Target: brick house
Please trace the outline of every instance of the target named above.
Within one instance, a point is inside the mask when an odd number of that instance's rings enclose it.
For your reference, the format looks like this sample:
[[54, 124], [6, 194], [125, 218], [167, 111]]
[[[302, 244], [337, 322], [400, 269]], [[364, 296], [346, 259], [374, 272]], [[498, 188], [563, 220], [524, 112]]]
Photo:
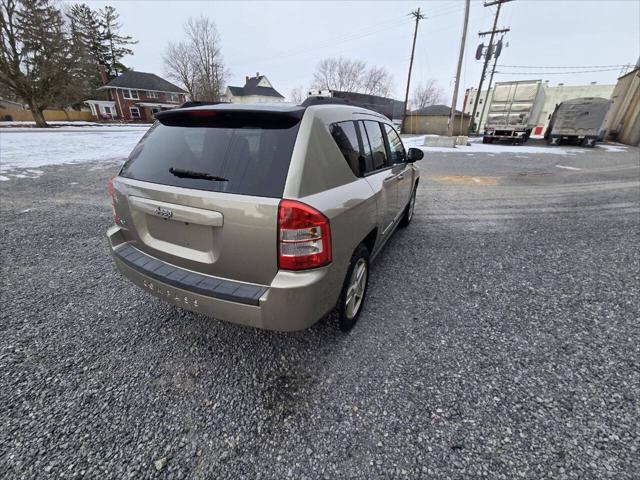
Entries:
[[156, 113], [160, 111], [176, 108], [186, 101], [186, 91], [154, 74], [134, 71], [128, 71], [102, 85], [98, 90], [106, 92], [107, 100], [88, 100], [84, 102], [90, 107], [93, 116], [98, 120], [119, 119], [130, 121], [152, 122]]

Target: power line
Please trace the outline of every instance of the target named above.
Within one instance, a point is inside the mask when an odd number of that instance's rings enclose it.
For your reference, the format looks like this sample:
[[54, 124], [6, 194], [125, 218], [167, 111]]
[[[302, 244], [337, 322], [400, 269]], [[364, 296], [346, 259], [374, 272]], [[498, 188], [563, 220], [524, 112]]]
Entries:
[[339, 36], [308, 48], [291, 50], [282, 52], [276, 56], [270, 57], [261, 57], [247, 58], [230, 62], [230, 65], [240, 65], [255, 62], [263, 62], [272, 59], [280, 59], [298, 55], [307, 52], [357, 40], [368, 36], [380, 34], [380, 29], [383, 25], [387, 28], [395, 27], [406, 23], [406, 16], [400, 17], [364, 27], [348, 34]]
[[499, 68], [531, 68], [552, 69], [568, 69], [575, 68], [579, 69], [588, 68], [618, 68], [623, 67], [628, 65], [626, 64], [622, 64], [620, 65], [603, 65], [597, 66], [599, 65], [583, 66], [528, 66], [506, 65], [498, 65]]
[[427, 16], [427, 20], [443, 16], [452, 15], [450, 14], [461, 12], [464, 8], [463, 6], [461, 9], [460, 5], [455, 5], [455, 7], [451, 9], [446, 11], [444, 10], [435, 14], [434, 14]]
[[431, 18], [436, 15], [438, 15], [442, 12], [444, 12], [450, 10], [454, 7], [456, 9], [460, 7], [460, 5], [459, 1], [451, 1], [453, 2], [448, 2], [448, 4], [442, 5], [439, 7], [429, 11], [430, 13], [427, 18]]
[[593, 73], [599, 72], [618, 71], [620, 68], [611, 68], [609, 69], [590, 70], [578, 71], [554, 72], [504, 72], [496, 71], [497, 74], [506, 75], [561, 75], [570, 74]]

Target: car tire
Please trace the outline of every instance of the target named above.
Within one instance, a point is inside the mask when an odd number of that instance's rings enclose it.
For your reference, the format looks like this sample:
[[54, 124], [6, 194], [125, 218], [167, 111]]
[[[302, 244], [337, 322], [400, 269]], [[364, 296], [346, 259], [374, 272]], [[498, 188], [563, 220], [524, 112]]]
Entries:
[[413, 189], [411, 197], [406, 207], [403, 215], [400, 221], [400, 227], [407, 227], [411, 223], [413, 216], [414, 212], [416, 195], [417, 185]]
[[368, 285], [369, 271], [369, 262], [370, 254], [365, 245], [360, 244], [356, 249], [351, 259], [339, 300], [336, 307], [337, 311], [338, 325], [339, 329], [344, 332], [350, 331], [356, 323], [362, 311], [366, 297]]

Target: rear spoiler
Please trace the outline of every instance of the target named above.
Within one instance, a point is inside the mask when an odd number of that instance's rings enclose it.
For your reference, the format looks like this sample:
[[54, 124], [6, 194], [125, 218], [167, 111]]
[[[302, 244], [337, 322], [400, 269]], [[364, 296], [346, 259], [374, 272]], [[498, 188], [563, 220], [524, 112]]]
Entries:
[[304, 113], [304, 109], [285, 111], [258, 109], [248, 109], [216, 108], [211, 108], [182, 108], [163, 111], [156, 114], [155, 118], [162, 124], [168, 126], [221, 128], [248, 128], [271, 129], [288, 129], [298, 124]]

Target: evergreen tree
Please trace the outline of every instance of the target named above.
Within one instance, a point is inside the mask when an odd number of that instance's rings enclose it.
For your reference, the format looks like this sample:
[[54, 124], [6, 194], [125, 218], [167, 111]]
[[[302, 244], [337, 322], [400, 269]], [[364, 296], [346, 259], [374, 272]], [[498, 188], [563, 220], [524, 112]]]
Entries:
[[69, 16], [69, 29], [70, 55], [73, 60], [69, 66], [69, 74], [72, 80], [68, 85], [64, 93], [60, 96], [59, 101], [62, 106], [72, 105], [79, 106], [80, 102], [88, 98], [94, 97], [98, 89], [102, 84], [99, 72], [99, 66], [96, 61], [81, 27], [79, 27], [76, 19]]
[[74, 4], [67, 13], [70, 39], [72, 44], [73, 56], [77, 61], [75, 66], [74, 77], [77, 81], [75, 86], [68, 99], [72, 104], [81, 100], [96, 97], [98, 88], [104, 83], [100, 72], [101, 68], [107, 69], [107, 47], [104, 35], [102, 30], [98, 13], [85, 4]]
[[82, 42], [86, 50], [91, 56], [97, 65], [102, 65], [107, 66], [108, 62], [107, 57], [108, 46], [104, 32], [101, 23], [98, 12], [93, 10], [87, 4], [74, 4], [71, 8], [67, 16], [77, 32], [78, 40]]
[[118, 33], [122, 25], [118, 21], [119, 15], [113, 6], [107, 6], [100, 11], [101, 28], [106, 48], [106, 54], [105, 63], [109, 76], [114, 77], [129, 69], [121, 63], [122, 58], [128, 55], [133, 55], [133, 51], [127, 46], [138, 43], [129, 36], [123, 36]]

